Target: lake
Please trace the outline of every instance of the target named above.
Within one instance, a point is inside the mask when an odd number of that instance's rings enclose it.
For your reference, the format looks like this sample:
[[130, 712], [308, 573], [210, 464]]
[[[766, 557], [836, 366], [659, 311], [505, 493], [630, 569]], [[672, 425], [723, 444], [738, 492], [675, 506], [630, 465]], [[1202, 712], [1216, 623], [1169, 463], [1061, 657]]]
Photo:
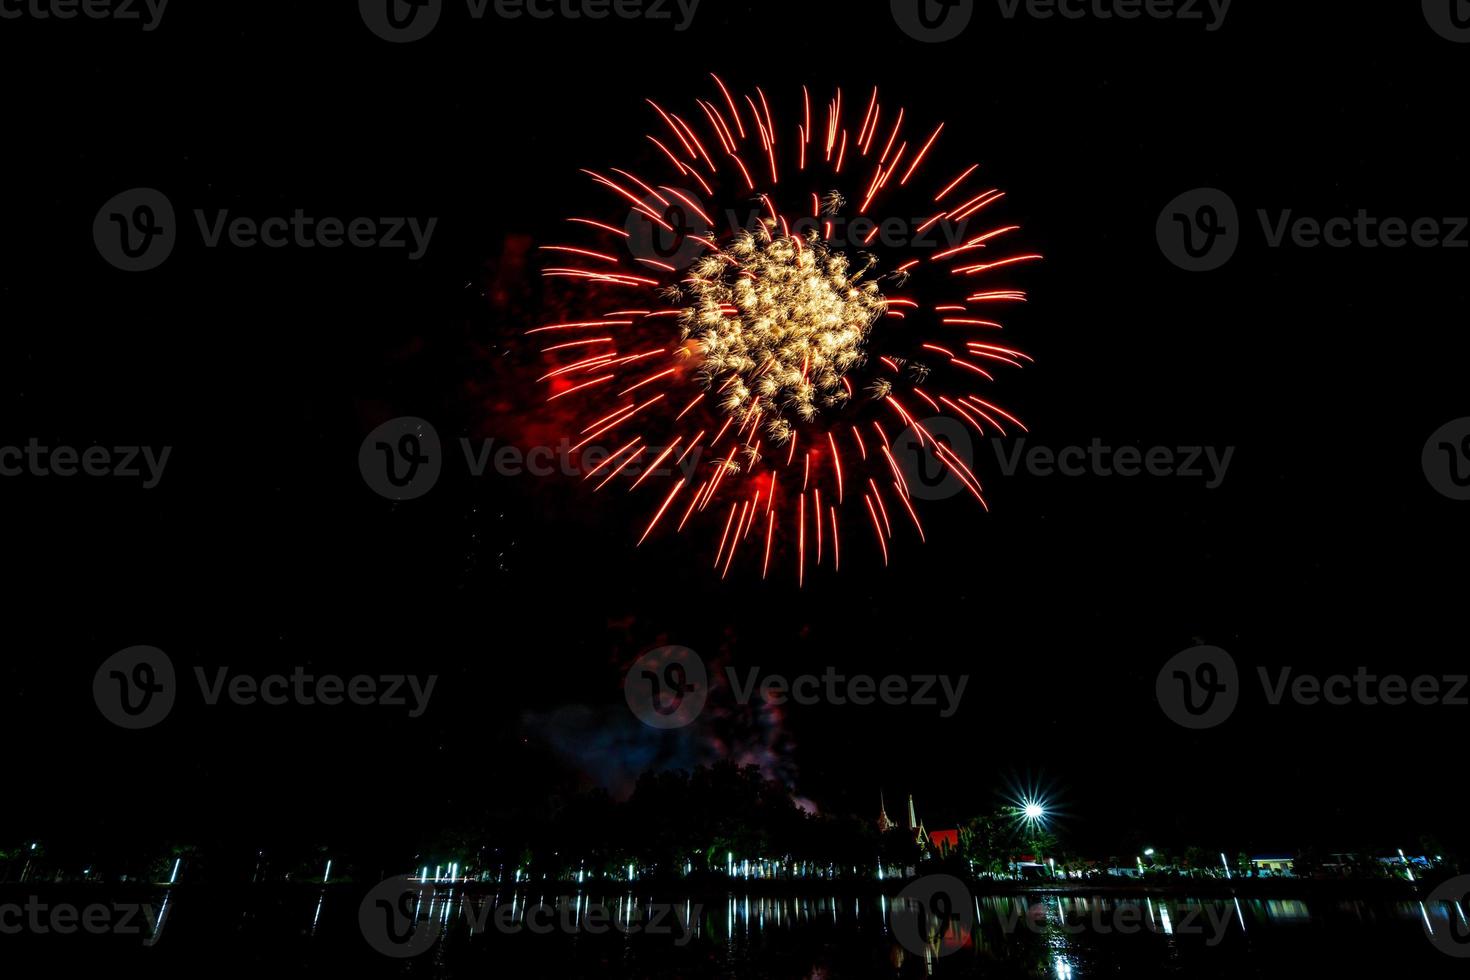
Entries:
[[192, 885], [125, 895], [88, 888], [8, 886], [0, 895], [0, 960], [62, 974], [86, 967], [167, 977], [233, 975], [457, 978], [515, 976], [588, 977], [1006, 977], [1068, 980], [1152, 976], [1309, 978], [1376, 973], [1422, 977], [1470, 977], [1470, 960], [1450, 954], [1468, 949], [1464, 906], [1389, 899], [1184, 897], [1174, 894], [1060, 895], [1043, 892], [907, 902], [892, 895], [732, 893], [701, 897], [599, 888], [497, 891], [421, 886], [377, 898], [354, 886], [215, 889]]

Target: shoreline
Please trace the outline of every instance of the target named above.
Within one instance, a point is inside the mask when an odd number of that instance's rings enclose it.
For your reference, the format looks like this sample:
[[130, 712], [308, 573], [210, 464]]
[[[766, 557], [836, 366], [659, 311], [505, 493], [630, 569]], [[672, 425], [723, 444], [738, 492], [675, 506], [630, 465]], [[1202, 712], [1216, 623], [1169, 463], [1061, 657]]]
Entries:
[[[1320, 898], [1417, 901], [1432, 891], [1436, 881], [1281, 879], [1188, 880], [1143, 882], [1098, 880], [1057, 882], [1017, 882], [960, 879], [973, 898], [1032, 896], [1088, 898], [1171, 897], [1198, 899], [1297, 899]], [[516, 892], [563, 895], [633, 893], [643, 896], [662, 896], [726, 898], [733, 896], [790, 897], [858, 897], [897, 896], [910, 884], [929, 876], [911, 878], [869, 882], [664, 880], [584, 882], [566, 881], [519, 882], [444, 881], [434, 885], [435, 891], [479, 895]], [[154, 882], [14, 882], [0, 883], [0, 898], [21, 893], [103, 892], [130, 893], [157, 891], [259, 893], [358, 891], [374, 887], [379, 881], [340, 880], [325, 885], [320, 882]]]

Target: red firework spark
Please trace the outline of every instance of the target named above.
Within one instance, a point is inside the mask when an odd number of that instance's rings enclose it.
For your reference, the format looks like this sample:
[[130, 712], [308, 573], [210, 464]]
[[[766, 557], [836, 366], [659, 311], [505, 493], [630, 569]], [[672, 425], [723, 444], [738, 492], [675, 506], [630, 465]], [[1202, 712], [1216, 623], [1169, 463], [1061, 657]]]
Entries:
[[[636, 535], [639, 547], [657, 533], [677, 534], [703, 521], [717, 544], [713, 566], [723, 579], [739, 561], [769, 577], [776, 541], [795, 545], [793, 574], [800, 586], [811, 567], [841, 568], [844, 532], [871, 535], [886, 566], [893, 536], [909, 522], [921, 542], [926, 535], [893, 448], [899, 435], [917, 441], [988, 511], [981, 483], [966, 461], [933, 435], [922, 419], [949, 416], [983, 436], [1025, 425], [981, 394], [997, 366], [1020, 367], [1027, 354], [988, 340], [1002, 327], [993, 311], [1027, 299], [1022, 290], [986, 287], [984, 277], [1042, 258], [1021, 252], [988, 258], [1020, 226], [1000, 225], [968, 238], [968, 222], [1006, 195], [976, 180], [979, 164], [942, 176], [921, 193], [923, 168], [946, 126], [909, 136], [904, 110], [883, 106], [876, 86], [860, 116], [849, 115], [840, 87], [821, 116], [804, 86], [800, 123], [779, 126], [763, 90], [739, 96], [713, 74], [717, 92], [686, 118], [651, 101], [658, 131], [646, 135], [667, 175], [646, 180], [622, 168], [583, 172], [631, 213], [622, 225], [579, 216], [567, 220], [592, 241], [541, 246], [556, 262], [541, 273], [549, 279], [574, 280], [615, 297], [581, 318], [541, 325], [526, 333], [546, 344], [548, 403], [580, 405], [569, 440], [580, 453], [597, 443], [617, 447], [584, 475], [599, 490], [618, 480], [650, 501], [650, 520]], [[912, 232], [921, 241], [943, 230], [954, 246], [932, 251], [910, 241], [889, 270], [862, 281], [879, 263], [867, 250], [882, 229], [875, 208], [902, 192], [921, 201], [925, 217]], [[759, 212], [751, 230], [715, 233], [716, 215], [733, 203], [748, 203]], [[857, 228], [861, 218], [874, 222], [858, 248], [836, 238], [838, 223]], [[640, 256], [634, 232], [670, 241], [667, 251]], [[854, 275], [849, 262], [868, 263]]]

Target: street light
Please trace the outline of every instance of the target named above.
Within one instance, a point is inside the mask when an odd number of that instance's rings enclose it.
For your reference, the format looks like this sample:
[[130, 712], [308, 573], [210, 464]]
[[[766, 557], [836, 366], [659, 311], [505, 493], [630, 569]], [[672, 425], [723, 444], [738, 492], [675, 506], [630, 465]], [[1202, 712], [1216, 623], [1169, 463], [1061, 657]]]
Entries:
[[1015, 817], [1029, 829], [1045, 824], [1049, 816], [1049, 810], [1044, 800], [1038, 797], [1027, 795], [1018, 800], [1012, 812]]

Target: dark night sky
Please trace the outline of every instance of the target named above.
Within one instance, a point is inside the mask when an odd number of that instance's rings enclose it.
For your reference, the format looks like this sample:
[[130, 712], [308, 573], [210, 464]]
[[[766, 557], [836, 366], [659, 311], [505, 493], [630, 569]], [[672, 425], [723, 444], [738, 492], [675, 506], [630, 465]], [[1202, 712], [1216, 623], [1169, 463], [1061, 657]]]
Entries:
[[[791, 709], [781, 750], [802, 794], [826, 809], [873, 811], [879, 785], [939, 816], [987, 809], [1008, 780], [1041, 780], [1064, 798], [1064, 837], [1109, 854], [1145, 841], [1264, 849], [1460, 832], [1458, 757], [1468, 708], [1263, 708], [1258, 692], [1223, 729], [1192, 735], [1170, 724], [1154, 702], [1154, 677], [1166, 658], [1201, 641], [1227, 647], [1243, 667], [1463, 674], [1465, 510], [1430, 489], [1419, 462], [1428, 434], [1465, 414], [1464, 251], [1267, 249], [1254, 210], [1439, 217], [1467, 213], [1463, 127], [1456, 100], [1470, 55], [1427, 30], [1417, 3], [1357, 13], [1336, 5], [1239, 3], [1217, 34], [1189, 24], [1002, 21], [988, 4], [963, 39], [935, 49], [904, 38], [882, 4], [705, 1], [688, 33], [642, 23], [467, 23], [459, 9], [424, 43], [390, 47], [366, 32], [351, 5], [179, 4], [153, 34], [113, 24], [0, 23], [11, 190], [0, 240], [0, 440], [174, 446], [166, 480], [151, 492], [109, 481], [3, 480], [9, 650], [0, 667], [0, 720], [14, 757], [0, 839], [100, 832], [124, 839], [140, 829], [242, 841], [284, 829], [319, 840], [536, 799], [562, 780], [543, 718], [566, 706], [605, 706], [622, 726], [620, 666], [662, 642], [768, 669], [970, 674], [964, 707], [949, 721], [921, 709]], [[993, 513], [979, 518], [959, 500], [929, 510], [930, 545], [902, 547], [887, 572], [855, 559], [835, 580], [717, 583], [703, 572], [705, 546], [630, 549], [646, 510], [566, 484], [447, 475], [428, 499], [394, 507], [364, 487], [355, 460], [365, 433], [396, 414], [428, 417], [447, 439], [516, 436], [504, 345], [537, 314], [541, 283], [502, 265], [509, 235], [551, 240], [584, 168], [640, 156], [649, 97], [680, 104], [705, 91], [709, 69], [779, 96], [789, 118], [801, 83], [871, 86], [970, 143], [1046, 262], [1023, 277], [1033, 299], [1011, 333], [1039, 362], [1000, 389], [1041, 443], [1237, 447], [1223, 488], [1183, 479], [1003, 478], [984, 454]], [[98, 663], [131, 644], [159, 645], [182, 667], [441, 674], [431, 713], [417, 722], [362, 709], [257, 711], [187, 707], [149, 733], [120, 733], [99, 716], [89, 692]], [[183, 211], [438, 216], [429, 254], [208, 250], [186, 240], [159, 271], [127, 276], [102, 262], [88, 232], [101, 202], [131, 186], [157, 186]], [[1240, 254], [1220, 272], [1191, 276], [1165, 262], [1154, 240], [1154, 218], [1174, 195], [1201, 185], [1227, 189], [1251, 224]], [[598, 758], [609, 732], [592, 725], [584, 759]]]

